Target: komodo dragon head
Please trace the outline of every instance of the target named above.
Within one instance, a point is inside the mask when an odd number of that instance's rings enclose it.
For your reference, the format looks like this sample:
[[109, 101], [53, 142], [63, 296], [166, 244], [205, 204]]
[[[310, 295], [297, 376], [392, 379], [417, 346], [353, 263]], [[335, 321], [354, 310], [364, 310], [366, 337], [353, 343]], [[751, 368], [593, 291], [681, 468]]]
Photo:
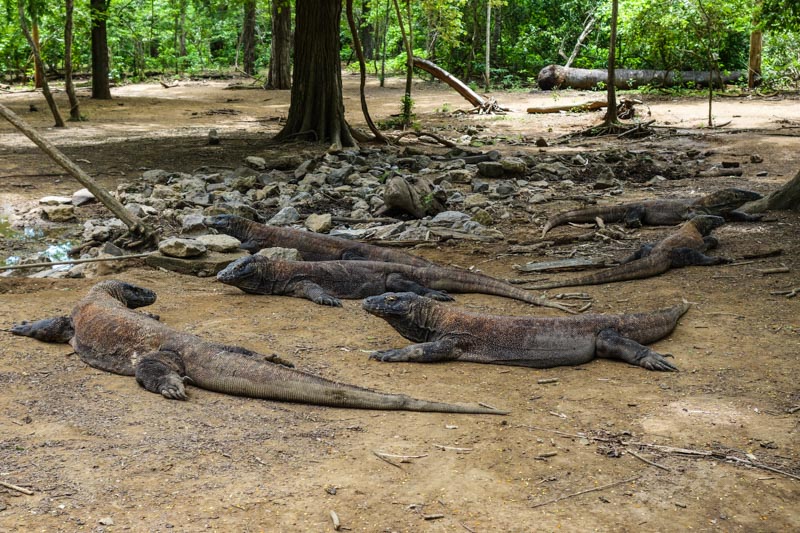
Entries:
[[697, 215], [686, 223], [693, 225], [702, 236], [707, 236], [715, 229], [725, 224], [725, 220], [723, 217], [708, 215]]
[[152, 290], [129, 283], [117, 280], [109, 280], [96, 284], [90, 291], [88, 297], [98, 293], [106, 293], [122, 303], [131, 309], [148, 306], [154, 303], [157, 297], [156, 293]]
[[432, 300], [412, 292], [390, 293], [365, 298], [361, 307], [369, 313], [385, 320], [403, 336], [408, 339], [417, 342], [421, 342], [427, 340], [430, 329], [425, 325], [429, 323], [427, 317], [430, 306], [436, 303]]
[[263, 256], [254, 255], [241, 258], [231, 263], [217, 274], [217, 280], [223, 283], [234, 286], [245, 292], [254, 293], [264, 281], [263, 274], [266, 274], [270, 261], [269, 259]]
[[725, 188], [710, 194], [705, 197], [697, 203], [697, 207], [709, 209], [715, 209], [719, 212], [735, 210], [748, 202], [754, 201], [762, 198], [761, 194], [751, 191], [735, 188]]

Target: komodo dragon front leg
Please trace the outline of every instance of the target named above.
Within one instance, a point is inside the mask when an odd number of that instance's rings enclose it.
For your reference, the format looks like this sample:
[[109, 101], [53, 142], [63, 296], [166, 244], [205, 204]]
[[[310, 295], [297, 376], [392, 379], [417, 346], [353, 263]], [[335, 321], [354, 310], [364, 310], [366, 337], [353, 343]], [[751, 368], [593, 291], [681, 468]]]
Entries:
[[397, 349], [381, 350], [372, 353], [369, 358], [383, 362], [409, 362], [428, 363], [450, 361], [458, 360], [461, 354], [457, 347], [457, 342], [449, 337], [435, 341], [409, 345], [403, 348]]
[[665, 359], [673, 356], [669, 354], [661, 354], [631, 339], [624, 337], [612, 329], [604, 329], [597, 336], [595, 348], [595, 355], [599, 358], [618, 359], [633, 365], [639, 366], [649, 370], [664, 371], [679, 371], [676, 367]]
[[386, 281], [386, 288], [387, 292], [411, 292], [439, 301], [454, 301], [454, 298], [445, 292], [428, 288], [404, 277], [401, 273], [392, 273], [387, 276]]
[[317, 304], [341, 308], [342, 304], [340, 300], [326, 292], [325, 289], [316, 283], [308, 280], [303, 280], [294, 284], [290, 294], [296, 297], [305, 298]]
[[162, 350], [145, 354], [135, 365], [135, 377], [137, 382], [148, 391], [159, 394], [168, 399], [187, 400], [184, 384], [186, 378], [184, 363], [180, 355], [172, 351]]

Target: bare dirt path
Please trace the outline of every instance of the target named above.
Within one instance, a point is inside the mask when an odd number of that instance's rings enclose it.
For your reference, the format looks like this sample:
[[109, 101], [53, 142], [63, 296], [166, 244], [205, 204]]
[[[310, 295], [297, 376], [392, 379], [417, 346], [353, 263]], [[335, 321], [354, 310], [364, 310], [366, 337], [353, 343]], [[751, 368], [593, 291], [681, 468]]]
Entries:
[[[152, 308], [167, 324], [218, 340], [292, 358], [297, 366], [341, 381], [438, 400], [490, 403], [513, 411], [508, 417], [376, 412], [322, 408], [230, 397], [191, 388], [189, 402], [170, 402], [140, 389], [133, 379], [99, 372], [82, 364], [67, 346], [46, 345], [0, 332], [0, 481], [32, 489], [33, 496], [0, 487], [0, 531], [198, 531], [332, 531], [330, 511], [336, 511], [343, 526], [359, 531], [788, 531], [800, 529], [800, 481], [778, 473], [735, 464], [725, 456], [748, 459], [800, 476], [799, 404], [800, 298], [787, 299], [769, 292], [800, 286], [800, 216], [775, 212], [758, 224], [729, 224], [716, 232], [723, 244], [716, 253], [733, 258], [778, 247], [783, 255], [746, 264], [677, 270], [657, 278], [588, 288], [598, 313], [648, 310], [686, 299], [695, 303], [673, 334], [654, 348], [674, 354], [681, 373], [655, 373], [609, 361], [545, 370], [465, 364], [380, 364], [366, 359], [370, 350], [407, 344], [391, 327], [363, 312], [354, 300], [335, 310], [292, 298], [249, 296], [215, 282], [138, 267], [116, 276], [155, 289], [160, 298]], [[46, 109], [38, 93], [3, 95], [4, 100], [111, 189], [150, 167], [189, 172], [204, 165], [237, 166], [246, 155], [276, 156], [286, 149], [268, 142], [288, 108], [288, 92], [224, 91], [225, 82], [194, 82], [167, 89], [155, 84], [118, 87], [111, 102], [80, 101], [91, 120], [56, 132], [44, 111], [28, 113], [29, 103]], [[619, 145], [642, 151], [699, 149], [712, 161], [735, 159], [745, 166], [742, 178], [683, 179], [647, 188], [628, 186], [623, 198], [693, 194], [735, 185], [766, 193], [800, 169], [800, 105], [792, 99], [734, 99], [715, 104], [717, 120], [748, 131], [730, 133], [702, 130]], [[551, 94], [504, 93], [493, 95], [517, 112], [501, 117], [447, 117], [440, 111], [467, 107], [449, 90], [420, 84], [415, 97], [420, 123], [454, 137], [468, 128], [484, 128], [480, 134], [509, 138], [497, 147], [506, 153], [540, 150], [529, 142], [541, 136], [550, 139], [598, 121], [600, 114], [524, 115], [525, 107], [553, 102]], [[6, 124], [0, 124], [0, 213], [7, 217], [46, 194], [68, 194], [79, 188]], [[25, 319], [65, 314], [96, 280], [0, 279], [0, 329]], [[498, 277], [518, 277], [511, 265], [545, 258], [537, 254], [507, 256], [508, 243], [481, 245], [447, 243], [414, 251], [434, 260], [479, 268]], [[644, 96], [654, 119], [683, 128], [695, 128], [706, 119], [704, 101]], [[456, 304], [485, 312], [515, 314], [557, 314], [513, 301], [481, 295], [462, 295]], [[389, 89], [370, 88], [373, 117], [380, 119], [397, 110], [403, 84], [394, 80]], [[538, 237], [539, 227], [524, 213], [500, 229], [519, 242]], [[355, 77], [345, 76], [349, 117], [359, 124]], [[546, 151], [591, 151], [622, 140], [592, 140]], [[716, 457], [682, 455], [636, 443], [716, 452]], [[558, 202], [533, 207], [534, 222], [573, 203]], [[374, 451], [416, 457], [392, 466], [376, 457]], [[558, 103], [595, 99], [593, 94], [558, 93]], [[634, 245], [626, 242], [597, 249], [621, 257]], [[206, 146], [206, 135], [212, 126], [220, 131], [222, 146]], [[641, 240], [657, 240], [668, 228], [641, 230]], [[763, 276], [757, 269], [787, 265], [790, 273]], [[611, 487], [538, 506], [551, 500], [616, 483]], [[765, 159], [760, 165], [748, 163], [755, 152]], [[544, 378], [558, 378], [556, 384], [537, 384]], [[6, 238], [1, 251], [14, 250]]]

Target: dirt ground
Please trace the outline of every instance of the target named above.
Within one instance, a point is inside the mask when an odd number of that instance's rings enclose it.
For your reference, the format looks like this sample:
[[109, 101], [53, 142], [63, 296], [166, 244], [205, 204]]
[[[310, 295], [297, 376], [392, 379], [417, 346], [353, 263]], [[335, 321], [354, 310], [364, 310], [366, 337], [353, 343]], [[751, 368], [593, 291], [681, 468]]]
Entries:
[[[82, 364], [66, 345], [50, 345], [0, 332], [0, 481], [31, 489], [32, 496], [0, 486], [0, 531], [331, 531], [333, 510], [346, 531], [800, 531], [800, 410], [800, 299], [770, 294], [800, 286], [800, 215], [772, 212], [760, 223], [726, 225], [716, 232], [722, 244], [716, 253], [739, 260], [739, 264], [671, 271], [661, 277], [583, 289], [594, 297], [593, 311], [605, 313], [650, 310], [686, 299], [695, 303], [672, 335], [653, 346], [674, 355], [680, 373], [655, 373], [609, 360], [546, 370], [471, 364], [381, 364], [367, 359], [368, 351], [408, 344], [391, 327], [361, 310], [359, 301], [345, 301], [343, 308], [324, 308], [302, 299], [247, 295], [213, 281], [137, 267], [115, 276], [154, 289], [160, 297], [150, 309], [169, 325], [219, 341], [286, 356], [299, 367], [344, 382], [436, 400], [487, 403], [512, 411], [507, 417], [346, 410], [237, 398], [191, 388], [189, 402], [167, 401], [140, 388], [133, 379], [100, 372]], [[228, 82], [184, 82], [174, 88], [145, 84], [115, 88], [113, 101], [80, 100], [88, 121], [55, 131], [40, 93], [3, 94], [2, 99], [110, 189], [150, 168], [189, 172], [203, 166], [236, 167], [246, 155], [275, 156], [288, 149], [270, 142], [288, 108], [288, 92], [224, 89]], [[707, 114], [704, 100], [643, 96], [653, 120], [682, 129], [639, 141], [610, 138], [543, 149], [555, 153], [590, 152], [614, 144], [645, 152], [702, 150], [708, 162], [741, 161], [744, 177], [671, 180], [651, 187], [627, 185], [622, 199], [690, 195], [735, 185], [767, 193], [800, 170], [800, 107], [796, 98], [719, 98], [713, 109], [718, 122], [733, 121], [722, 131], [699, 130]], [[420, 124], [455, 138], [468, 127], [483, 126], [482, 134], [508, 137], [496, 147], [505, 153], [538, 152], [532, 141], [541, 136], [550, 139], [599, 121], [600, 114], [526, 115], [526, 106], [585, 101], [598, 95], [566, 92], [556, 94], [498, 93], [492, 95], [515, 111], [505, 116], [446, 117], [440, 111], [467, 107], [452, 91], [421, 83], [414, 94]], [[70, 194], [80, 187], [7, 124], [0, 124], [0, 213], [9, 218], [47, 194]], [[42, 280], [0, 278], [0, 329], [22, 320], [65, 314], [96, 280]], [[488, 245], [450, 242], [413, 251], [430, 259], [477, 269], [502, 278], [520, 277], [511, 265], [548, 258], [544, 254], [508, 255], [509, 241]], [[536, 239], [544, 215], [577, 205], [564, 201], [533, 206], [499, 228], [514, 242]], [[456, 305], [490, 313], [552, 315], [558, 313], [493, 296], [459, 295]], [[393, 79], [388, 90], [370, 86], [370, 109], [377, 120], [397, 110], [403, 82]], [[632, 240], [585, 249], [622, 257], [640, 241], [658, 240], [669, 228], [645, 228]], [[359, 124], [356, 76], [346, 75], [346, 107], [353, 123]], [[744, 255], [782, 248], [780, 256], [741, 262]], [[212, 126], [221, 133], [221, 146], [207, 146], [205, 137]], [[771, 466], [779, 472], [737, 464], [727, 455]], [[687, 455], [637, 442], [715, 453]], [[759, 270], [783, 265], [790, 272], [764, 276]], [[3, 240], [3, 259], [16, 249], [10, 239]], [[374, 452], [411, 457], [380, 460]], [[764, 163], [748, 163], [756, 152]]]

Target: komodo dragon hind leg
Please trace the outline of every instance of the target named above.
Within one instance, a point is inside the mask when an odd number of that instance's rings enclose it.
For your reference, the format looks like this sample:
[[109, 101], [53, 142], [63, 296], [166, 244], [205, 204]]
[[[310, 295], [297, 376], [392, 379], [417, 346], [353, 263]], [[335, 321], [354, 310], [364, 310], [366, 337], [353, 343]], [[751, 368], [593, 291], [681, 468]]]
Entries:
[[649, 348], [631, 339], [622, 336], [612, 329], [604, 329], [598, 334], [596, 344], [596, 355], [601, 358], [618, 359], [633, 365], [640, 366], [648, 370], [663, 371], [678, 371], [676, 367], [664, 358], [672, 356], [668, 354], [660, 354]]
[[357, 251], [349, 249], [344, 251], [341, 255], [341, 260], [352, 260], [361, 261], [369, 259]]
[[407, 279], [398, 274], [391, 274], [387, 276], [386, 285], [386, 289], [390, 292], [411, 292], [439, 301], [454, 301], [453, 297], [443, 291], [434, 290]]
[[460, 355], [455, 348], [455, 343], [447, 339], [430, 342], [410, 345], [400, 349], [381, 350], [372, 353], [369, 358], [384, 362], [418, 362], [422, 363], [439, 362], [457, 360]]
[[38, 320], [32, 322], [24, 321], [18, 324], [14, 324], [9, 331], [15, 335], [30, 337], [43, 342], [56, 343], [68, 343], [74, 334], [74, 330], [71, 318], [67, 316], [60, 316], [58, 317]]
[[620, 264], [624, 264], [647, 257], [651, 252], [655, 245], [653, 244], [644, 244], [635, 252], [626, 258], [620, 261]]
[[687, 266], [706, 266], [729, 263], [732, 261], [722, 257], [716, 257], [708, 256], [696, 250], [688, 248], [677, 248], [670, 251], [671, 266], [674, 268], [679, 268]]
[[709, 250], [718, 247], [719, 241], [717, 237], [710, 235], [708, 235], [703, 237], [704, 246], [704, 250]]
[[725, 218], [730, 221], [739, 222], [752, 222], [759, 221], [763, 218], [764, 214], [749, 214], [736, 210], [728, 212], [725, 216]]
[[276, 354], [265, 355], [239, 346], [220, 344], [217, 346], [221, 352], [230, 352], [239, 354], [256, 359], [282, 365], [290, 368], [294, 368], [294, 364], [289, 361], [283, 359]]
[[322, 287], [315, 283], [308, 281], [303, 281], [297, 283], [292, 293], [294, 296], [306, 298], [317, 304], [338, 307], [342, 306], [341, 301], [337, 298], [327, 293]]
[[185, 368], [181, 356], [175, 352], [162, 350], [145, 354], [137, 363], [135, 369], [136, 381], [147, 390], [161, 395], [168, 399], [187, 400], [184, 385]]

